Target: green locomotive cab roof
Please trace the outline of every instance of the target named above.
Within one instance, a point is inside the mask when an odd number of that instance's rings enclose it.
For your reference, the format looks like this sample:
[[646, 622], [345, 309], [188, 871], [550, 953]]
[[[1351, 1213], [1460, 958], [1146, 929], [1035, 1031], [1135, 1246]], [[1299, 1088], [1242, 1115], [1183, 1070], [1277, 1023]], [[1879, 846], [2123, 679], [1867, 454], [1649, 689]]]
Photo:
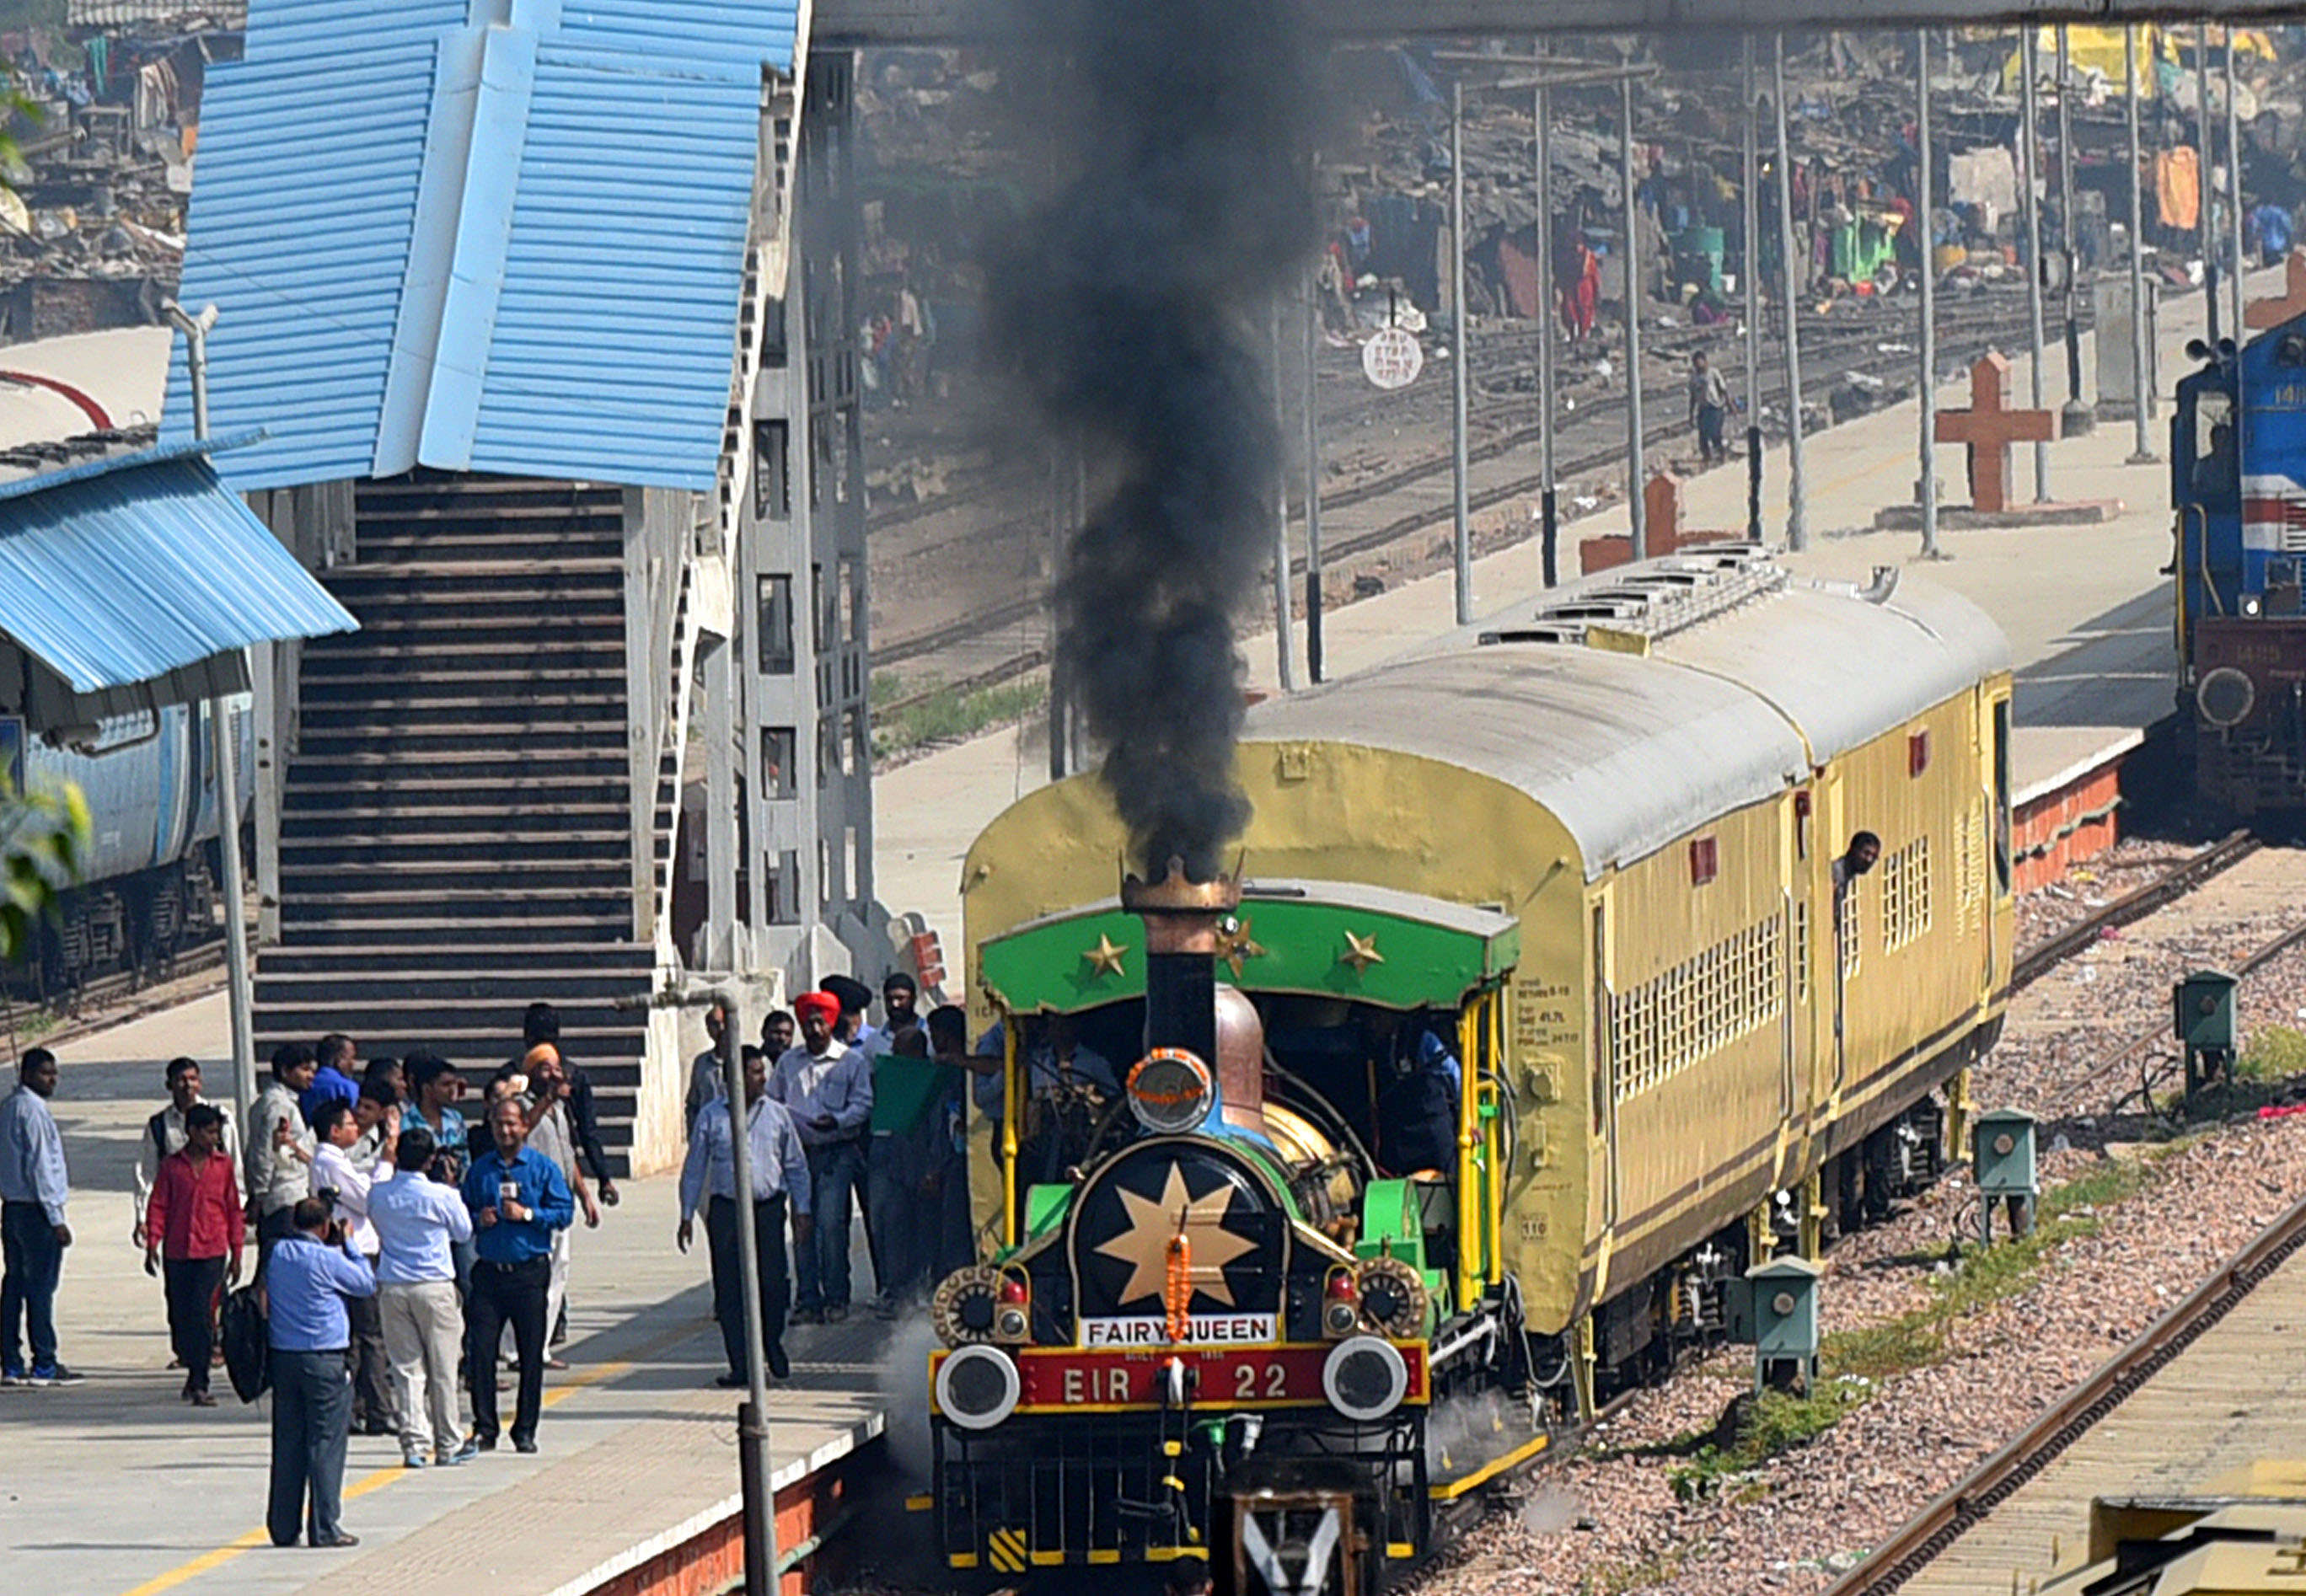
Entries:
[[[1396, 1011], [1456, 1007], [1471, 994], [1502, 980], [1519, 959], [1519, 923], [1507, 912], [1356, 883], [1311, 880], [1270, 880], [1245, 883], [1241, 908], [1219, 952], [1218, 976], [1247, 992], [1336, 998]], [[978, 976], [991, 1002], [1006, 1014], [1074, 1014], [1145, 995], [1144, 924], [1111, 898], [1020, 925], [981, 945]]]

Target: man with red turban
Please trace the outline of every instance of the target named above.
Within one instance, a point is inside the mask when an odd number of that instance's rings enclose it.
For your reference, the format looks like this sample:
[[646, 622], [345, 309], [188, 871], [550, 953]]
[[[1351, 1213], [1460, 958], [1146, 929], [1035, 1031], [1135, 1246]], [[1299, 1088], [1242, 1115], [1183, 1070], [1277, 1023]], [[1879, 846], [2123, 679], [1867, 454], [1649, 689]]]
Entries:
[[873, 1097], [870, 1060], [833, 1034], [843, 1008], [839, 999], [828, 992], [812, 990], [793, 1002], [800, 1040], [775, 1063], [768, 1085], [768, 1096], [786, 1107], [798, 1129], [809, 1168], [811, 1235], [797, 1247], [794, 1324], [840, 1322], [847, 1317], [850, 1300], [850, 1248], [852, 1208], [858, 1186], [864, 1181]]

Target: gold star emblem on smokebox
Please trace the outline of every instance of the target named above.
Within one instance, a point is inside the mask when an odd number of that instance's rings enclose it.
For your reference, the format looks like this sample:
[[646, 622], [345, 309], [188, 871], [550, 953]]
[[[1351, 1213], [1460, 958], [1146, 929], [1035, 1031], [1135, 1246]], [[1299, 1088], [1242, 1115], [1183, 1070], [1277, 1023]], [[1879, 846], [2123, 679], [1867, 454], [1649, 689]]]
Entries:
[[1242, 976], [1247, 959], [1265, 956], [1268, 951], [1251, 937], [1251, 922], [1244, 917], [1238, 920], [1229, 917], [1219, 925], [1217, 934], [1217, 957], [1229, 966], [1237, 981]]
[[1130, 1229], [1096, 1246], [1095, 1252], [1131, 1266], [1131, 1276], [1116, 1300], [1122, 1305], [1165, 1294], [1171, 1242], [1183, 1231], [1188, 1243], [1190, 1276], [1195, 1292], [1231, 1307], [1235, 1304], [1223, 1269], [1227, 1263], [1255, 1248], [1256, 1242], [1224, 1228], [1235, 1192], [1227, 1182], [1199, 1199], [1190, 1198], [1182, 1166], [1174, 1161], [1169, 1165], [1161, 1196], [1157, 1199], [1123, 1188], [1117, 1194], [1130, 1219]]
[[1365, 974], [1371, 965], [1385, 963], [1384, 956], [1377, 950], [1375, 933], [1364, 937], [1347, 930], [1344, 935], [1347, 945], [1345, 951], [1339, 954], [1337, 961], [1352, 966], [1357, 974]]
[[1107, 975], [1124, 975], [1123, 960], [1130, 950], [1128, 946], [1115, 944], [1106, 935], [1100, 933], [1097, 945], [1082, 952], [1081, 958], [1090, 965], [1093, 977]]

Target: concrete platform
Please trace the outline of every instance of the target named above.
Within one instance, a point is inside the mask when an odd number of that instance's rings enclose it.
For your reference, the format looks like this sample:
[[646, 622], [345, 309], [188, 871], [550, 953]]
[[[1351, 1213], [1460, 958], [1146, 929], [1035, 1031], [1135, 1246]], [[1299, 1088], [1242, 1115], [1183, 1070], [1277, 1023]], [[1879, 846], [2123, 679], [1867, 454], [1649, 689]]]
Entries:
[[[2173, 550], [2166, 464], [2130, 465], [2133, 428], [2110, 424], [2049, 445], [2050, 491], [2122, 504], [2122, 512], [2097, 524], [1943, 530], [1941, 560], [1923, 561], [1915, 533], [1878, 531], [1877, 511], [1912, 501], [1918, 471], [1918, 407], [1910, 400], [1807, 439], [1809, 550], [1787, 560], [1802, 573], [1865, 581], [1877, 566], [1895, 566], [1962, 593], [1994, 614], [2010, 637], [2020, 683], [2014, 705], [2013, 785], [2018, 798], [2044, 807], [2049, 834], [2027, 844], [2046, 859], [2112, 841], [2111, 825], [2079, 826], [2063, 813], [2062, 786], [2132, 750], [2174, 707], [2173, 590], [2159, 572]], [[1045, 733], [1032, 727], [993, 734], [904, 765], [876, 782], [876, 886], [893, 910], [921, 912], [944, 938], [952, 969], [961, 945], [959, 871], [967, 845], [1005, 807], [1047, 779]], [[1453, 585], [1445, 571], [1325, 615], [1325, 647], [1332, 678], [1378, 662], [1452, 625]], [[1475, 612], [1482, 615], [1542, 588], [1541, 551], [1533, 539], [1475, 561]], [[1683, 491], [1686, 526], [1740, 526], [1746, 516], [1746, 463], [1736, 460], [1689, 479]], [[2199, 295], [2164, 301], [2160, 369], [2171, 385], [2192, 368], [2182, 348], [2199, 329]], [[1623, 505], [1565, 527], [1559, 568], [1577, 570], [1579, 542], [1627, 533]], [[1781, 532], [1786, 517], [1786, 466], [1780, 444], [1765, 460], [1764, 525]], [[1245, 642], [1252, 687], [1277, 690], [1275, 641], [1268, 631]], [[1961, 449], [1941, 444], [1935, 454], [1942, 491], [1962, 481]], [[2035, 491], [2030, 446], [2019, 448], [2012, 487], [2029, 499]], [[1525, 474], [1534, 466], [1534, 448], [1478, 469]], [[1533, 507], [1513, 503], [1480, 518], [1532, 525]], [[2168, 396], [2148, 434], [2157, 457], [2166, 451]], [[2064, 392], [2063, 354], [2052, 349], [2051, 402]], [[2084, 337], [2084, 393], [2094, 390], [2094, 337]], [[2252, 294], [2278, 288], [2279, 269], [2258, 273]], [[2014, 382], [2024, 392], [2030, 363], [2013, 356]]]
[[[354, 1438], [346, 1478], [346, 1526], [363, 1544], [345, 1553], [271, 1549], [263, 1532], [269, 1398], [242, 1407], [219, 1377], [220, 1407], [197, 1411], [178, 1403], [158, 1282], [145, 1277], [132, 1242], [131, 1167], [141, 1125], [159, 1104], [162, 1061], [189, 1052], [219, 1080], [226, 1024], [221, 994], [65, 1045], [56, 1110], [73, 1169], [74, 1239], [57, 1304], [63, 1359], [90, 1377], [77, 1388], [0, 1391], [7, 1465], [0, 1493], [0, 1562], [20, 1589], [90, 1596], [234, 1596], [296, 1592], [466, 1596], [478, 1588], [538, 1596], [675, 1590], [651, 1578], [672, 1560], [730, 1563], [738, 1505], [733, 1395], [710, 1384], [722, 1366], [702, 1243], [685, 1257], [674, 1249], [676, 1189], [670, 1179], [627, 1182], [600, 1231], [579, 1231], [574, 1250], [568, 1373], [549, 1375], [539, 1455], [492, 1453], [459, 1470], [403, 1471], [394, 1439]], [[784, 1545], [792, 1545], [837, 1509], [837, 1463], [881, 1434], [886, 1330], [867, 1314], [843, 1326], [793, 1332], [794, 1381], [772, 1392], [772, 1425]], [[859, 1249], [859, 1292], [872, 1276]]]

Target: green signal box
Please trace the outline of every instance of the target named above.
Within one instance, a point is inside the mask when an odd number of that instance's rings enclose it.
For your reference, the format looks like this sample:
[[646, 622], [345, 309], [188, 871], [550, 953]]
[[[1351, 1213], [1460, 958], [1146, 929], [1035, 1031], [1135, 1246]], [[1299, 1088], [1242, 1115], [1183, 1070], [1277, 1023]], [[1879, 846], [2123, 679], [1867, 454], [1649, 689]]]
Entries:
[[2236, 992], [2240, 978], [2227, 972], [2206, 969], [2184, 976], [2173, 986], [2174, 1034], [2184, 1051], [2188, 1091], [2192, 1092], [2215, 1079], [2230, 1079], [2238, 1045]]
[[1972, 1168], [1983, 1205], [1981, 1239], [1991, 1242], [1993, 1208], [1997, 1199], [2004, 1202], [2012, 1235], [2028, 1233], [2039, 1191], [2036, 1117], [2022, 1110], [2001, 1109], [1981, 1114], [1974, 1122], [1972, 1135]]

